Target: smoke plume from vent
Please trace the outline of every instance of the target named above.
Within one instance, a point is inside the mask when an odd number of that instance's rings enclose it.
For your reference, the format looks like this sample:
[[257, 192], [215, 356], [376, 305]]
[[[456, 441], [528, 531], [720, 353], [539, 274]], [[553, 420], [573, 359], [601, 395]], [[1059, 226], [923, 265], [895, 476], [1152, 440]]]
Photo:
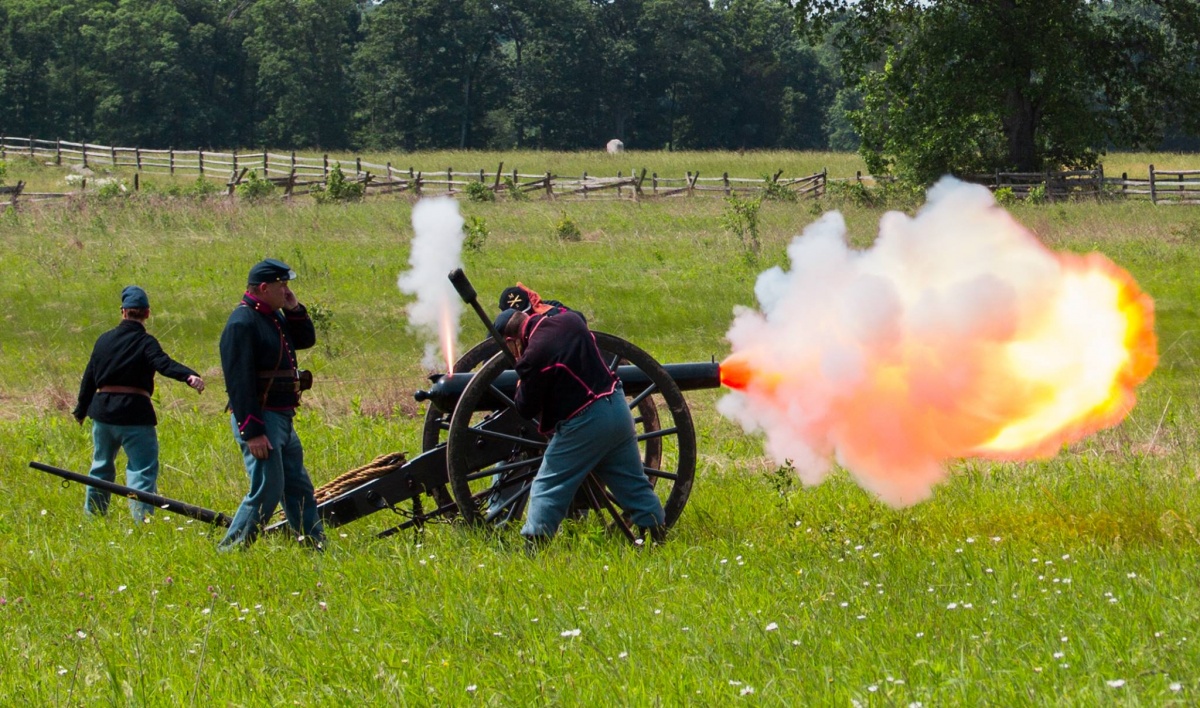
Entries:
[[[401, 291], [417, 298], [406, 307], [410, 326], [427, 336], [423, 365], [431, 371], [443, 365], [448, 373], [453, 367], [463, 304], [447, 277], [450, 271], [462, 266], [461, 254], [464, 238], [462, 218], [456, 201], [448, 197], [419, 200], [412, 210], [412, 221], [415, 233], [409, 258], [410, 270], [399, 275], [397, 285]], [[439, 348], [442, 356], [437, 355]]]

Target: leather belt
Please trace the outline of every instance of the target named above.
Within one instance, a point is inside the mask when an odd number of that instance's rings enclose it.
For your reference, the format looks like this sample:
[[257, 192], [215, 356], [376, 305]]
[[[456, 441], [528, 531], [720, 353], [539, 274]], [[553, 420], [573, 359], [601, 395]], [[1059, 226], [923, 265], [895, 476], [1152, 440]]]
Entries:
[[151, 396], [150, 392], [141, 388], [129, 386], [115, 385], [105, 385], [97, 388], [97, 393], [107, 393], [142, 395], [150, 399]]

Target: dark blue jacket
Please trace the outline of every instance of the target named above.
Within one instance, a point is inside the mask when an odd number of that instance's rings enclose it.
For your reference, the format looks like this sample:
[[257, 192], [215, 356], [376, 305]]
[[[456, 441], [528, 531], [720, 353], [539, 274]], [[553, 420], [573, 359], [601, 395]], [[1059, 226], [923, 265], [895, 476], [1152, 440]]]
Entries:
[[260, 300], [246, 292], [240, 305], [232, 312], [222, 333], [219, 345], [221, 362], [229, 405], [244, 441], [266, 433], [262, 410], [291, 411], [299, 404], [299, 394], [279, 381], [263, 396], [260, 387], [260, 372], [295, 370], [297, 366], [296, 351], [312, 347], [316, 343], [315, 327], [302, 303], [292, 310], [274, 311]]
[[80, 421], [86, 416], [103, 423], [118, 425], [156, 425], [157, 419], [151, 398], [139, 394], [121, 393], [97, 393], [98, 387], [114, 385], [139, 388], [153, 394], [155, 373], [183, 382], [198, 373], [175, 361], [164, 352], [156, 338], [147, 333], [143, 324], [135, 320], [126, 319], [97, 339], [82, 379], [73, 415]]
[[580, 313], [560, 307], [541, 315], [534, 315], [527, 320], [520, 334], [526, 346], [515, 366], [519, 379], [515, 402], [521, 415], [537, 419], [542, 434], [550, 434], [558, 423], [569, 419], [583, 410], [594, 401], [613, 393], [618, 379], [605, 363], [594, 337]]

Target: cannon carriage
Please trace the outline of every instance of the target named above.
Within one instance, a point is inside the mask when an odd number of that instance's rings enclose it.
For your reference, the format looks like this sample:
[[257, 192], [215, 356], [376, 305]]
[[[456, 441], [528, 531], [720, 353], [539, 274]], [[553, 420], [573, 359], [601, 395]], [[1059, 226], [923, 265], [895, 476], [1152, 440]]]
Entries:
[[[336, 494], [318, 494], [318, 511], [327, 528], [341, 526], [382, 510], [392, 510], [407, 520], [378, 534], [382, 537], [438, 519], [455, 519], [472, 526], [495, 527], [518, 524], [524, 514], [532, 482], [549, 439], [538, 432], [537, 423], [520, 416], [513, 401], [518, 380], [510, 357], [460, 270], [450, 276], [464, 299], [475, 308], [491, 336], [459, 357], [451, 372], [431, 376], [430, 388], [415, 393], [415, 399], [428, 404], [422, 430], [421, 454], [380, 467], [369, 477], [357, 477], [340, 485]], [[697, 456], [695, 428], [684, 392], [719, 387], [719, 365], [713, 362], [662, 365], [638, 346], [612, 334], [593, 332], [604, 359], [620, 380], [633, 417], [644, 470], [663, 505], [668, 528], [677, 521], [691, 493]], [[32, 461], [30, 467], [149, 503], [216, 525], [227, 526], [230, 518], [221, 513]], [[598, 478], [590, 474], [573, 503], [574, 514], [599, 513], [609, 528], [632, 541], [636, 538], [627, 516]], [[284, 521], [269, 525], [268, 532], [284, 529]]]

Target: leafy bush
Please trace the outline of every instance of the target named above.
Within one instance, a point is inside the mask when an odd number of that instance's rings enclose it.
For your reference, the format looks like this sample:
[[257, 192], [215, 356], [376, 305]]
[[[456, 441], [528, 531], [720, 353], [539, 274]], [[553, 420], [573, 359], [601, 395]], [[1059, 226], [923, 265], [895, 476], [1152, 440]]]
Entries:
[[798, 194], [794, 191], [786, 186], [781, 184], [770, 176], [764, 176], [764, 191], [762, 196], [763, 200], [772, 201], [797, 202], [798, 198]]
[[562, 212], [561, 219], [556, 223], [555, 228], [556, 235], [560, 240], [576, 242], [582, 240], [582, 233], [577, 223], [564, 212]]
[[272, 194], [275, 189], [275, 185], [268, 180], [258, 177], [256, 170], [251, 170], [244, 181], [235, 187], [235, 192], [238, 197], [250, 201], [258, 201], [266, 198]]
[[7, 174], [7, 165], [5, 161], [0, 160], [0, 186], [3, 186], [5, 183], [5, 178]]
[[338, 202], [361, 201], [365, 194], [365, 185], [361, 183], [348, 181], [339, 163], [335, 163], [328, 175], [324, 186], [314, 191], [313, 196], [316, 201], [323, 204]]
[[482, 251], [490, 232], [484, 219], [476, 216], [468, 216], [464, 222], [462, 229], [466, 237], [464, 243], [464, 248], [469, 251], [474, 252], [478, 252]]
[[759, 213], [763, 199], [762, 195], [756, 198], [741, 198], [734, 195], [725, 198], [726, 206], [720, 218], [721, 224], [725, 229], [738, 238], [748, 261], [753, 262], [758, 256], [761, 246], [759, 235]]
[[126, 186], [123, 181], [113, 178], [102, 178], [97, 180], [93, 183], [96, 188], [96, 196], [101, 199], [106, 200], [114, 199], [126, 196], [128, 191]]
[[466, 185], [465, 192], [469, 201], [474, 202], [491, 202], [495, 201], [495, 193], [482, 182], [471, 181]]
[[1026, 198], [1026, 202], [1032, 204], [1042, 204], [1046, 203], [1048, 199], [1047, 195], [1047, 191], [1045, 183], [1040, 183], [1031, 187]]
[[1005, 206], [1009, 206], [1016, 203], [1017, 199], [1011, 187], [1002, 187], [995, 190], [994, 196], [998, 204]]
[[529, 200], [529, 195], [521, 190], [512, 177], [505, 177], [504, 182], [505, 186], [512, 201], [520, 202]]
[[860, 207], [870, 207], [877, 206], [879, 199], [865, 184], [859, 181], [850, 182], [846, 181], [829, 181], [826, 185], [826, 195], [835, 201], [841, 202]]
[[219, 185], [207, 179], [202, 176], [198, 176], [194, 182], [182, 190], [184, 196], [200, 199], [213, 195], [218, 194], [222, 191]]

